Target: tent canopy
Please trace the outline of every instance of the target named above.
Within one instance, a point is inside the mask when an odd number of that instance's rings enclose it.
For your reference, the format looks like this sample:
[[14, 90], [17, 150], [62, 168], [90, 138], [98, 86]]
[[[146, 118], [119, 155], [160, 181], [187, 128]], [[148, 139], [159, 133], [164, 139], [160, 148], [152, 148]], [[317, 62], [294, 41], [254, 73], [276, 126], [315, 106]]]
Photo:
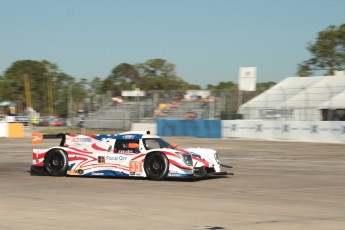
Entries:
[[318, 81], [314, 84], [309, 87], [305, 88], [304, 90], [292, 97], [283, 104], [284, 107], [289, 108], [299, 109], [310, 108], [316, 109], [323, 103], [329, 100], [336, 95], [341, 92], [345, 89], [345, 76], [324, 76]]
[[239, 110], [247, 108], [275, 108], [279, 107], [290, 98], [322, 79], [322, 77], [288, 77], [282, 81], [272, 87], [241, 106]]
[[329, 100], [321, 104], [318, 108], [319, 109], [329, 109], [333, 110], [338, 109], [345, 109], [345, 90], [343, 90], [343, 91], [333, 97]]

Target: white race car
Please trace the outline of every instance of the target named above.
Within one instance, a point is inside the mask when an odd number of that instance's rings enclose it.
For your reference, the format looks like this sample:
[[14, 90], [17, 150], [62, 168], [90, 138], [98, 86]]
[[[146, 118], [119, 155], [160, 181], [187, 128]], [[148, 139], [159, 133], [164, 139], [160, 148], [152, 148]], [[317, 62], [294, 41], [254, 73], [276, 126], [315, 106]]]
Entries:
[[[32, 175], [71, 176], [103, 176], [116, 177], [120, 176], [137, 177], [146, 177], [153, 180], [160, 180], [170, 177], [194, 177], [206, 175], [225, 175], [229, 173], [225, 171], [221, 171], [221, 167], [218, 154], [215, 150], [204, 148], [196, 148], [178, 149], [176, 144], [170, 144], [159, 136], [151, 135], [149, 131], [143, 132], [128, 132], [119, 134], [103, 135], [88, 134], [84, 135], [78, 134], [33, 134], [32, 143], [41, 143], [43, 139], [60, 138], [61, 140], [60, 145], [45, 149], [33, 149], [31, 172]], [[231, 166], [224, 166], [230, 169]]]

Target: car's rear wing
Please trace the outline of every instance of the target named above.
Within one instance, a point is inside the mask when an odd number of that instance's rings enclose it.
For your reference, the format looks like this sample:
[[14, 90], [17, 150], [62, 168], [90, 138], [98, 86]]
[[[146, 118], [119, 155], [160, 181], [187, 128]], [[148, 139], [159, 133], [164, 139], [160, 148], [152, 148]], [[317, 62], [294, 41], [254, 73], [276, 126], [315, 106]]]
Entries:
[[43, 142], [43, 139], [61, 139], [60, 146], [64, 146], [65, 144], [66, 138], [66, 134], [62, 133], [58, 134], [46, 134], [36, 133], [32, 133], [32, 144], [37, 144]]

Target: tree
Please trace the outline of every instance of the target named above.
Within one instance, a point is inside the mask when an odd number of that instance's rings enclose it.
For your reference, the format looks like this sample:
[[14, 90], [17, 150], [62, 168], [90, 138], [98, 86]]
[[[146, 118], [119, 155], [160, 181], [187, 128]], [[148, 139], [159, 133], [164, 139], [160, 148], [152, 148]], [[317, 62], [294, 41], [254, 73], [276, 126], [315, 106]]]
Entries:
[[110, 75], [105, 79], [101, 85], [101, 90], [105, 93], [111, 91], [113, 96], [114, 95], [119, 95], [121, 94], [121, 90], [131, 90], [136, 83], [139, 77], [139, 74], [135, 66], [132, 65], [127, 63], [122, 63], [117, 66], [112, 70]]
[[154, 59], [149, 59], [144, 63], [135, 65], [139, 74], [138, 85], [140, 89], [147, 90], [181, 90], [196, 89], [200, 89], [200, 86], [196, 85], [189, 84], [180, 77], [176, 75], [175, 70], [175, 65], [167, 62], [166, 60], [158, 58]]
[[297, 74], [300, 76], [310, 76], [315, 70], [320, 71], [325, 71], [325, 75], [333, 75], [334, 70], [345, 70], [345, 24], [338, 27], [333, 25], [328, 27], [327, 29], [318, 33], [318, 37], [314, 43], [308, 43], [307, 50], [311, 53], [312, 57], [298, 65], [298, 69]]
[[229, 89], [229, 90], [235, 88], [237, 88], [236, 84], [235, 84], [231, 81], [227, 81], [229, 82], [223, 82], [217, 83], [219, 84], [215, 86], [211, 84], [208, 84], [207, 87], [208, 90], [214, 90]]
[[[1, 100], [9, 100], [15, 102], [17, 105], [17, 111], [21, 114], [27, 106], [27, 97], [25, 90], [24, 75], [26, 75], [29, 82], [31, 103], [32, 107], [43, 116], [49, 114], [49, 98], [51, 97], [53, 111], [53, 115], [67, 116], [68, 111], [67, 107], [69, 102], [69, 97], [73, 98], [72, 103], [80, 107], [85, 107], [85, 101], [88, 97], [88, 82], [84, 79], [82, 79], [77, 83], [74, 78], [58, 70], [58, 66], [46, 60], [39, 61], [27, 60], [21, 60], [15, 62], [5, 71], [5, 75], [0, 80], [0, 91]], [[50, 97], [48, 92], [48, 91], [50, 91]]]
[[107, 77], [102, 83], [102, 87], [101, 85], [102, 91], [104, 94], [109, 91], [116, 91], [116, 87], [117, 88], [115, 84], [114, 84], [112, 79], [111, 77]]
[[87, 79], [82, 78], [77, 82], [74, 83], [73, 92], [73, 99], [74, 103], [76, 106], [75, 108], [78, 110], [85, 110], [87, 109], [86, 105], [86, 101], [89, 99], [88, 90], [88, 84], [89, 86]]
[[0, 75], [0, 103], [3, 99], [4, 95], [3, 95], [5, 88], [5, 81], [4, 77]]
[[267, 82], [265, 82], [257, 83], [256, 88], [257, 88], [256, 92], [257, 90], [257, 94], [261, 94], [263, 92], [267, 90], [273, 86], [277, 84], [276, 83], [271, 81]]
[[132, 65], [127, 63], [123, 63], [117, 66], [112, 70], [111, 75], [106, 78], [101, 86], [102, 92], [106, 92], [111, 91], [113, 95], [120, 95], [122, 90], [132, 90], [135, 88], [139, 88], [142, 90], [179, 90], [196, 89], [200, 89], [200, 86], [196, 85], [191, 85], [184, 81], [179, 77], [175, 73], [173, 64], [169, 63], [163, 59], [157, 58], [155, 59], [150, 59], [143, 63]]
[[141, 73], [141, 76], [146, 77], [150, 76], [165, 77], [174, 77], [175, 75], [174, 69], [174, 65], [170, 63], [163, 59], [157, 58], [155, 59], [150, 59], [148, 60], [144, 63], [137, 66], [139, 69]]
[[91, 111], [92, 111], [96, 110], [101, 104], [102, 96], [103, 92], [102, 88], [103, 86], [103, 82], [100, 77], [96, 77], [92, 79], [90, 83], [90, 92], [91, 108], [90, 107]]
[[102, 81], [100, 77], [96, 77], [92, 79], [90, 83], [91, 94], [94, 96], [101, 95], [103, 91], [102, 90]]
[[313, 74], [307, 62], [303, 62], [303, 63], [298, 65], [297, 75], [301, 77], [307, 77], [313, 75]]
[[62, 117], [67, 117], [68, 115], [68, 104], [70, 103], [70, 99], [73, 98], [72, 92], [75, 80], [74, 79], [74, 78], [64, 73], [56, 73], [54, 76], [53, 86], [54, 108], [54, 114], [59, 116]]
[[23, 111], [27, 107], [26, 102], [24, 75], [28, 75], [28, 81], [30, 85], [31, 103], [33, 108], [38, 111], [43, 110], [47, 108], [47, 81], [45, 75], [47, 71], [43, 63], [38, 61], [26, 60], [22, 60], [14, 62], [5, 72], [4, 79], [5, 85], [3, 95], [4, 100], [10, 100], [16, 102], [19, 111]]
[[114, 68], [110, 76], [112, 79], [114, 84], [119, 85], [131, 84], [135, 83], [138, 79], [139, 75], [137, 69], [136, 71], [135, 67], [127, 63], [122, 63]]

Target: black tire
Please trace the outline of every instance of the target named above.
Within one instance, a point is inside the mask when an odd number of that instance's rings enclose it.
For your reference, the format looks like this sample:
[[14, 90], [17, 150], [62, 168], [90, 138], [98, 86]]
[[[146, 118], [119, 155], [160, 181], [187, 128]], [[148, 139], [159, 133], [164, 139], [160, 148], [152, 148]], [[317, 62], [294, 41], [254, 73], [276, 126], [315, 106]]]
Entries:
[[144, 167], [147, 177], [152, 180], [163, 180], [167, 175], [169, 171], [169, 161], [165, 154], [164, 154], [160, 152], [154, 152], [147, 155], [145, 160]]
[[68, 166], [68, 161], [67, 154], [61, 149], [51, 149], [45, 156], [44, 163], [44, 167], [48, 174], [52, 176], [65, 176], [67, 172]]

